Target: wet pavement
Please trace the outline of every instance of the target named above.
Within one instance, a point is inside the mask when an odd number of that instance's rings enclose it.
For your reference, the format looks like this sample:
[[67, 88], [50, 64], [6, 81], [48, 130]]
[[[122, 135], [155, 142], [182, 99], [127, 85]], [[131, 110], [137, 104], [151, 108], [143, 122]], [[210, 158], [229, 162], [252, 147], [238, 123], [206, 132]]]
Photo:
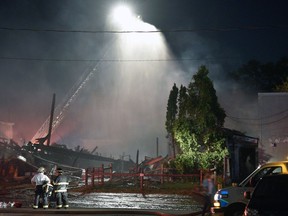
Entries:
[[59, 209], [61, 210], [49, 209], [45, 210], [41, 209], [34, 210], [30, 208], [13, 208], [9, 209], [0, 209], [0, 215], [17, 216], [43, 215], [57, 215], [61, 214], [70, 215], [100, 215], [105, 216], [103, 215], [115, 216], [124, 215], [131, 216], [144, 215], [149, 216], [147, 215], [169, 216], [197, 216], [201, 215], [201, 212], [195, 212], [173, 211], [168, 211], [146, 210], [142, 210], [120, 209]]
[[[195, 200], [192, 196], [171, 194], [152, 194], [130, 193], [91, 193], [69, 192], [69, 210], [51, 208], [47, 210], [39, 209], [33, 211], [32, 206], [34, 195], [34, 188], [21, 188], [6, 194], [1, 194], [0, 202], [4, 203], [18, 202], [22, 203], [21, 208], [14, 208], [7, 206], [6, 209], [0, 207], [0, 215], [8, 214], [13, 215], [28, 215], [58, 214], [75, 214], [80, 215], [84, 214], [111, 215], [183, 215], [193, 215], [189, 213], [201, 211], [202, 205], [196, 197]], [[53, 200], [51, 204], [53, 207]]]
[[154, 194], [144, 195], [137, 193], [91, 193], [82, 195], [80, 194], [72, 193], [70, 199], [70, 206], [77, 208], [114, 208], [137, 209], [147, 209], [175, 211], [175, 210], [184, 211], [197, 211], [201, 209], [201, 204], [199, 203], [190, 196], [179, 195], [159, 194]]

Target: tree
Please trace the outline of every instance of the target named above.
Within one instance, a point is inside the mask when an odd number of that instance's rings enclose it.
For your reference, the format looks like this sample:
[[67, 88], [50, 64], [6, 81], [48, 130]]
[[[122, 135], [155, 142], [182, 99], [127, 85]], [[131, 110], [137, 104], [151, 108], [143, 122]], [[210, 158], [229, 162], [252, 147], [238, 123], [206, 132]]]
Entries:
[[286, 58], [284, 58], [279, 61], [278, 61], [276, 65], [276, 69], [274, 70], [281, 71], [283, 72], [280, 74], [283, 74], [280, 80], [279, 79], [279, 83], [277, 83], [274, 89], [274, 91], [279, 92], [288, 92], [288, 59]]
[[288, 92], [288, 77], [284, 82], [278, 85], [276, 85], [275, 90], [277, 92]]
[[269, 92], [278, 91], [283, 88], [278, 87], [284, 84], [288, 77], [288, 58], [283, 58], [276, 62], [277, 63], [270, 62], [263, 64], [256, 60], [251, 60], [246, 64], [245, 64], [237, 70], [229, 73], [228, 76], [241, 85], [244, 86], [247, 91], [258, 93], [259, 92]]
[[181, 85], [180, 87], [178, 101], [179, 110], [178, 117], [180, 119], [185, 118], [187, 114], [187, 88], [185, 86]]
[[168, 135], [168, 136], [170, 139], [173, 151], [173, 156], [175, 157], [176, 154], [175, 149], [175, 142], [173, 129], [174, 125], [178, 110], [177, 102], [178, 94], [178, 89], [175, 83], [174, 84], [170, 93], [168, 100], [166, 116], [166, 120], [165, 124]]
[[196, 74], [192, 78], [192, 80], [188, 86], [188, 88], [181, 87], [178, 102], [179, 108], [178, 106], [179, 113], [173, 124], [174, 125], [173, 130], [174, 137], [181, 151], [177, 156], [177, 163], [182, 165], [183, 171], [197, 168], [206, 169], [216, 166], [222, 166], [223, 159], [228, 153], [228, 152], [225, 146], [225, 138], [221, 131], [226, 115], [224, 110], [220, 107], [212, 81], [208, 77], [209, 72], [205, 66], [201, 66]]

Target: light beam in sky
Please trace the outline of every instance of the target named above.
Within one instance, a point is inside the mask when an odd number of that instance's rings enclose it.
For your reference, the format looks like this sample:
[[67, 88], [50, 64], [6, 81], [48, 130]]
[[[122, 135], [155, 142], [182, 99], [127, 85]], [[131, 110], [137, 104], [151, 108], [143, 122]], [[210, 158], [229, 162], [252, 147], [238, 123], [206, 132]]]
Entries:
[[[103, 99], [98, 96], [89, 101], [94, 105], [89, 106], [98, 111], [93, 115], [95, 126], [90, 126], [94, 128], [95, 141], [87, 140], [86, 145], [91, 141], [97, 144], [101, 150], [115, 155], [120, 149], [127, 153], [134, 154], [138, 149], [141, 156], [156, 156], [155, 145], [156, 136], [160, 141], [159, 152], [164, 155], [167, 154], [168, 144], [167, 144], [165, 128], [165, 113], [168, 95], [174, 82], [181, 80], [181, 84], [185, 81], [181, 76], [181, 70], [178, 64], [174, 62], [152, 61], [156, 59], [171, 59], [173, 56], [162, 33], [153, 25], [145, 22], [133, 15], [127, 13], [120, 23], [120, 19], [109, 19], [114, 29], [119, 28], [123, 31], [132, 31], [128, 33], [116, 34], [109, 53], [109, 58], [128, 60], [123, 62], [117, 62], [107, 65], [106, 72], [101, 75], [101, 82], [112, 83], [102, 86], [109, 86], [109, 94], [106, 93]], [[105, 101], [105, 106], [101, 105], [99, 101]]]
[[112, 18], [113, 22], [122, 27], [128, 27], [132, 25], [134, 25], [133, 24], [137, 18], [134, 15], [131, 10], [127, 5], [119, 5], [113, 9], [112, 14]]

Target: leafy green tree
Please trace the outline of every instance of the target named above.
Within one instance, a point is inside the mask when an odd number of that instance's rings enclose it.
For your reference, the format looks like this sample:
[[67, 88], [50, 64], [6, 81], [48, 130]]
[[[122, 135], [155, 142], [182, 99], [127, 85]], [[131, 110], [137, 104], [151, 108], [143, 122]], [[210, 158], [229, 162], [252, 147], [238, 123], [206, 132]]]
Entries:
[[182, 165], [184, 172], [196, 168], [207, 169], [216, 166], [222, 166], [223, 159], [228, 153], [228, 152], [225, 146], [225, 138], [221, 131], [226, 115], [224, 110], [220, 107], [212, 81], [208, 77], [209, 72], [205, 66], [201, 66], [198, 71], [193, 77], [187, 89], [183, 87], [180, 88], [180, 95], [178, 99], [179, 109], [179, 114], [177, 119], [175, 119], [173, 129], [174, 137], [181, 151], [177, 156], [177, 163]]
[[261, 92], [268, 92], [279, 91], [282, 84], [284, 84], [288, 77], [288, 58], [283, 58], [275, 63], [270, 62], [263, 64], [256, 60], [251, 60], [246, 64], [245, 64], [237, 70], [231, 72], [227, 75], [240, 85], [240, 86], [244, 86], [247, 91], [251, 91], [256, 93]]
[[186, 117], [187, 113], [187, 104], [188, 100], [187, 89], [185, 86], [181, 85], [180, 87], [178, 101], [179, 111], [178, 118], [181, 119]]
[[284, 82], [278, 85], [276, 85], [275, 90], [277, 92], [288, 92], [288, 77]]
[[178, 88], [175, 83], [174, 84], [170, 93], [168, 100], [166, 116], [166, 120], [165, 124], [168, 135], [169, 138], [173, 149], [173, 153], [174, 157], [176, 156], [175, 147], [174, 131], [173, 130], [174, 124], [177, 116], [178, 110], [177, 100], [178, 96]]

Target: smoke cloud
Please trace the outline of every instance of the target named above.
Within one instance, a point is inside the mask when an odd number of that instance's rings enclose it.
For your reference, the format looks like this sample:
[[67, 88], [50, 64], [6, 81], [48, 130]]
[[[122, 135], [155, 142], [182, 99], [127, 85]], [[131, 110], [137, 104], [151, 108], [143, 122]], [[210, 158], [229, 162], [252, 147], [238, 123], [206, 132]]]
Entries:
[[[104, 31], [113, 29], [109, 23], [109, 13], [113, 5], [120, 2], [103, 0], [91, 1], [60, 1], [2, 0], [0, 4], [0, 72], [1, 76], [0, 83], [1, 88], [0, 97], [0, 121], [14, 123], [14, 139], [21, 144], [29, 141], [49, 115], [53, 93], [56, 93], [56, 106], [64, 99], [74, 84], [89, 70], [98, 65], [96, 72], [83, 89], [67, 113], [62, 123], [52, 136], [52, 142], [59, 142], [73, 148], [79, 145], [91, 150], [98, 146], [97, 150], [100, 154], [117, 158], [121, 155], [130, 155], [133, 160], [139, 148], [141, 160], [146, 156], [156, 156], [156, 139], [159, 138], [159, 154], [166, 155], [168, 148], [166, 137], [165, 122], [167, 101], [173, 83], [187, 85], [200, 65], [207, 65], [220, 102], [229, 116], [247, 118], [255, 116], [255, 96], [250, 97], [224, 76], [227, 71], [236, 69], [241, 65], [253, 58], [265, 61], [278, 59], [286, 53], [287, 41], [287, 31], [266, 29], [261, 31], [236, 28], [240, 26], [260, 26], [269, 23], [286, 23], [287, 17], [284, 5], [278, 4], [274, 8], [268, 3], [263, 3], [260, 11], [257, 3], [244, 4], [239, 2], [228, 2], [219, 4], [203, 1], [124, 1], [134, 7], [134, 13], [139, 13], [147, 26], [164, 32], [141, 34], [112, 34]], [[227, 119], [227, 127], [248, 131], [248, 135], [254, 136], [253, 130], [246, 124], [242, 125], [234, 119]], [[183, 32], [164, 31], [169, 30], [188, 29]], [[258, 19], [249, 19], [257, 15]], [[272, 14], [268, 20], [266, 14]], [[5, 27], [13, 29], [8, 31]], [[219, 31], [223, 27], [225, 31]]]

